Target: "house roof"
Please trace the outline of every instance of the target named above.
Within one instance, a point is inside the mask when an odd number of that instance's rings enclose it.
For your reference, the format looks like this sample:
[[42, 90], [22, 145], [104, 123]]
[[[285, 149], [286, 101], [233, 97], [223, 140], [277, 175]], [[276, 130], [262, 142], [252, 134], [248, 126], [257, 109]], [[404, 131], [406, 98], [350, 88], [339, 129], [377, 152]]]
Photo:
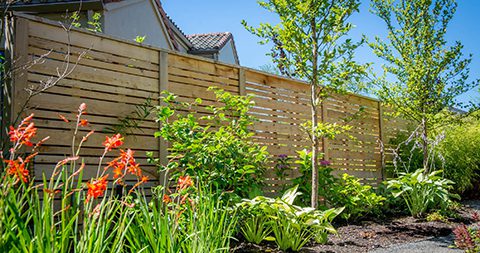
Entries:
[[179, 46], [176, 37], [177, 37], [190, 48], [192, 46], [191, 43], [183, 32], [176, 24], [167, 14], [163, 8], [160, 0], [155, 0], [158, 10], [163, 20], [168, 32], [168, 34], [171, 40], [174, 47], [174, 49], [178, 50]]
[[232, 34], [229, 32], [220, 32], [216, 33], [211, 33], [197, 34], [187, 35], [187, 38], [191, 41], [192, 45], [192, 51], [218, 51], [226, 45], [229, 40], [233, 38]]
[[[194, 54], [209, 53], [217, 53], [231, 40], [232, 40], [235, 57], [238, 64], [238, 58], [232, 34], [228, 32], [209, 33], [186, 35], [166, 13], [162, 6], [161, 0], [153, 0], [162, 19], [173, 47], [174, 50], [179, 50], [179, 42], [181, 41], [189, 48], [189, 52]], [[115, 2], [121, 2], [126, 0], [21, 0], [12, 5], [15, 9], [20, 8], [22, 10], [51, 11], [50, 7], [63, 8], [68, 5], [75, 4], [84, 8], [102, 9], [104, 4]]]
[[[1, 1], [0, 5], [0, 9], [4, 9], [7, 8], [11, 10], [27, 11], [42, 12], [48, 12], [58, 10], [62, 10], [68, 7], [71, 8], [76, 8], [80, 7], [87, 9], [93, 9], [95, 10], [103, 8], [102, 4], [102, 0], [21, 0], [12, 2], [6, 1]], [[104, 0], [105, 3], [115, 1], [117, 0]]]

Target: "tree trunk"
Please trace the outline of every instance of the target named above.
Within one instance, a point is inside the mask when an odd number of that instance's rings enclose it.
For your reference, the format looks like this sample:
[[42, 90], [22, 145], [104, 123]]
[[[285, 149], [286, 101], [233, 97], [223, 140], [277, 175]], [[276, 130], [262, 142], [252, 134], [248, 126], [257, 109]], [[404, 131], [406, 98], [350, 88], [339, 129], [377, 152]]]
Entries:
[[315, 19], [314, 17], [310, 22], [312, 33], [312, 65], [311, 88], [311, 108], [312, 134], [311, 132], [312, 140], [312, 182], [311, 205], [312, 208], [317, 208], [319, 200], [318, 180], [318, 137], [316, 134], [316, 130], [318, 122], [317, 111], [318, 100], [317, 96], [318, 74], [318, 46], [317, 29]]
[[423, 166], [425, 170], [425, 174], [429, 173], [428, 152], [428, 134], [426, 120], [425, 118], [422, 118], [422, 140], [423, 158]]
[[312, 155], [311, 159], [312, 165], [312, 183], [311, 206], [313, 208], [318, 208], [318, 202], [319, 198], [318, 193], [319, 192], [318, 187], [318, 181], [319, 183], [318, 174], [318, 138], [315, 133], [316, 128], [318, 123], [317, 120], [317, 106], [315, 105], [316, 97], [316, 85], [311, 85], [312, 98], [312, 102], [311, 113], [312, 119], [311, 117], [312, 125]]

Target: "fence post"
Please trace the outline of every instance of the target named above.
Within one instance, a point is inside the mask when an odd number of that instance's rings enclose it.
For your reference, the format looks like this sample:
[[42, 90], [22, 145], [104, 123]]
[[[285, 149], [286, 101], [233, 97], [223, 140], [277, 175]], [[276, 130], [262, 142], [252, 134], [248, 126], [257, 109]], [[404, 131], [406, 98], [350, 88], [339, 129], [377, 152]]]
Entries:
[[[165, 105], [165, 104], [160, 97], [162, 92], [169, 89], [168, 78], [168, 53], [163, 51], [159, 51], [159, 105]], [[159, 157], [161, 165], [167, 166], [168, 162], [167, 156], [168, 156], [168, 142], [161, 137], [159, 137]], [[159, 178], [161, 184], [164, 182], [162, 174]], [[161, 128], [161, 123], [159, 123], [159, 128]]]
[[[28, 20], [22, 18], [12, 17], [14, 28], [13, 27], [14, 34], [8, 37], [13, 38], [13, 52], [10, 52], [10, 62], [9, 71], [13, 71], [13, 77], [10, 88], [11, 100], [11, 121], [14, 121], [22, 111], [23, 103], [25, 103], [27, 95], [25, 88], [27, 87], [28, 77], [28, 71], [26, 67], [28, 63]], [[14, 124], [17, 122], [10, 122], [10, 124]], [[19, 118], [20, 118], [26, 115], [20, 115]]]
[[380, 171], [381, 169], [380, 175], [381, 173], [381, 179], [382, 181], [385, 180], [385, 154], [384, 150], [385, 148], [384, 143], [383, 114], [383, 109], [382, 104], [379, 100], [378, 103], [379, 123], [379, 138], [381, 166]]
[[13, 125], [17, 117], [20, 118], [25, 115], [19, 115], [22, 107], [26, 100], [27, 94], [25, 88], [27, 87], [28, 77], [27, 67], [28, 61], [28, 20], [12, 16], [5, 17], [5, 40], [4, 45], [6, 62], [4, 62], [5, 69], [4, 73], [12, 72], [12, 76], [6, 75], [0, 77], [3, 84], [1, 90], [1, 98], [0, 139], [0, 150], [6, 148], [8, 144], [8, 126]]
[[239, 69], [239, 95], [244, 96], [246, 95], [246, 81], [245, 72], [244, 68], [240, 66]]

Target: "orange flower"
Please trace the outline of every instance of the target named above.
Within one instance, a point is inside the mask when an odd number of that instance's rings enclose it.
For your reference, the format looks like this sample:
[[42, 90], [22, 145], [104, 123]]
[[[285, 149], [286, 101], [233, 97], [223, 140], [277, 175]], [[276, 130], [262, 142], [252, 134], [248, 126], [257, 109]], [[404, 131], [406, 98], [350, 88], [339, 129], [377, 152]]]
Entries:
[[28, 162], [28, 160], [23, 161], [20, 157], [16, 160], [4, 160], [7, 164], [7, 175], [15, 177], [18, 183], [19, 179], [20, 180], [26, 183], [28, 182], [29, 172], [25, 167]]
[[193, 186], [193, 181], [192, 181], [190, 176], [188, 175], [186, 176], [180, 176], [178, 182], [178, 186], [179, 190], [183, 190], [188, 188], [192, 186]]
[[104, 169], [108, 169], [109, 167], [113, 167], [114, 178], [120, 178], [122, 177], [124, 173], [123, 168], [124, 170], [124, 166], [123, 164], [118, 162], [119, 161], [113, 160], [115, 161], [110, 162], [108, 166]]
[[133, 163], [133, 165], [131, 165], [127, 168], [128, 172], [139, 177], [143, 176], [142, 175], [142, 171], [139, 164], [137, 163]]
[[12, 143], [18, 143], [21, 145], [33, 146], [33, 145], [30, 140], [30, 139], [36, 135], [37, 128], [35, 128], [34, 123], [29, 122], [33, 118], [33, 114], [31, 114], [31, 115], [24, 119], [16, 129], [12, 126], [10, 126], [9, 136]]
[[108, 175], [107, 175], [93, 181], [92, 183], [86, 182], [88, 189], [86, 202], [87, 202], [92, 198], [97, 198], [103, 196], [104, 192], [106, 191], [107, 185], [107, 179]]
[[102, 143], [105, 148], [105, 149], [109, 151], [122, 145], [123, 145], [123, 137], [119, 134], [117, 134], [111, 137], [106, 136], [106, 140]]
[[69, 120], [67, 118], [60, 114], [58, 114], [58, 117], [64, 121], [64, 122], [69, 123]]
[[84, 119], [81, 119], [79, 123], [77, 124], [80, 126], [85, 127], [89, 125], [89, 124], [88, 120]]
[[169, 195], [167, 195], [165, 193], [162, 200], [164, 204], [165, 203], [167, 204], [173, 201], [172, 200]]

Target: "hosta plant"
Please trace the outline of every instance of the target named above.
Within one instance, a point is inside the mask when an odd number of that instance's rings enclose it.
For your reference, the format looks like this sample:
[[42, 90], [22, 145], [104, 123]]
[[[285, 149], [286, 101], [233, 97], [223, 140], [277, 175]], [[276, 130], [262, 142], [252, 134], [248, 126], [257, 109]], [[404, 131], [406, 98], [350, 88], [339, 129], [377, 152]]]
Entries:
[[425, 215], [429, 210], [437, 209], [446, 210], [451, 203], [451, 198], [460, 198], [456, 195], [449, 192], [453, 189], [453, 182], [440, 176], [443, 172], [440, 170], [434, 171], [426, 174], [424, 169], [419, 169], [412, 173], [400, 173], [400, 176], [396, 179], [387, 181], [387, 187], [392, 189], [392, 193], [395, 198], [401, 197], [405, 202], [411, 215], [415, 217], [419, 217]]
[[[265, 239], [274, 240], [281, 250], [287, 250], [298, 251], [308, 242], [313, 238], [320, 242], [326, 242], [327, 233], [337, 233], [331, 224], [332, 220], [343, 211], [343, 208], [333, 209], [322, 211], [307, 207], [301, 207], [293, 204], [297, 196], [301, 194], [298, 190], [298, 185], [285, 192], [281, 198], [271, 198], [260, 196], [254, 198], [250, 200], [245, 200], [237, 205], [243, 213], [248, 214], [241, 223], [241, 230], [245, 238], [252, 238], [252, 234], [257, 236], [257, 242]], [[250, 226], [254, 222], [248, 219], [255, 219], [264, 221], [262, 226]], [[271, 228], [272, 233], [268, 237], [268, 232]]]

